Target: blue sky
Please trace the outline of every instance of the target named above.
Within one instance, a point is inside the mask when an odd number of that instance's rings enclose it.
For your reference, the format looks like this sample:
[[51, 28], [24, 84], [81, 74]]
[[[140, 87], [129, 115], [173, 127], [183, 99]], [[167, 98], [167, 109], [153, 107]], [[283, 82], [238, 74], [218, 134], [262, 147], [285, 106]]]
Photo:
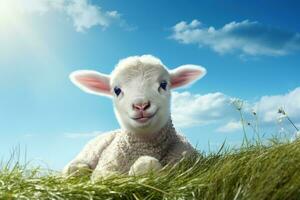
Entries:
[[204, 66], [208, 71], [207, 75], [189, 88], [176, 90], [173, 96], [173, 117], [177, 128], [184, 133], [193, 144], [197, 144], [200, 150], [208, 151], [208, 143], [215, 149], [226, 139], [230, 145], [239, 144], [243, 136], [237, 113], [229, 102], [235, 97], [246, 101], [245, 106], [247, 120], [251, 121], [251, 110], [257, 110], [263, 133], [270, 135], [275, 132], [287, 130], [289, 133], [294, 131], [285, 121], [278, 123], [277, 109], [282, 105], [298, 126], [300, 125], [300, 56], [300, 35], [299, 14], [300, 4], [296, 1], [252, 1], [247, 3], [232, 1], [157, 1], [143, 1], [133, 0], [127, 1], [107, 0], [99, 1], [77, 0], [0, 0], [0, 137], [0, 155], [4, 160], [8, 158], [13, 147], [20, 145], [22, 151], [26, 148], [28, 159], [51, 168], [59, 169], [77, 154], [86, 142], [99, 133], [118, 128], [118, 124], [114, 116], [111, 99], [85, 94], [68, 81], [68, 74], [77, 69], [93, 69], [106, 73], [110, 73], [119, 59], [133, 55], [152, 54], [160, 58], [165, 65], [171, 68], [184, 64], [198, 64]]

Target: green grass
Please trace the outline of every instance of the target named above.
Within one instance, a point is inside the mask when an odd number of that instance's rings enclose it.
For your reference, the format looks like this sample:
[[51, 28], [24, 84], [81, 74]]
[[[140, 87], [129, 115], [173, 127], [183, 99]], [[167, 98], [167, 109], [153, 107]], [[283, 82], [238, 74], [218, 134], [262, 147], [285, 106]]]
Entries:
[[276, 143], [270, 145], [264, 145], [258, 144], [241, 148], [237, 150], [223, 150], [218, 153], [183, 160], [177, 165], [171, 168], [166, 169], [157, 174], [149, 174], [144, 176], [136, 177], [122, 176], [114, 177], [94, 183], [90, 181], [88, 177], [75, 177], [65, 178], [59, 177], [56, 173], [38, 169], [28, 169], [17, 164], [13, 167], [3, 166], [0, 172], [0, 199], [232, 199], [300, 199], [300, 141]]

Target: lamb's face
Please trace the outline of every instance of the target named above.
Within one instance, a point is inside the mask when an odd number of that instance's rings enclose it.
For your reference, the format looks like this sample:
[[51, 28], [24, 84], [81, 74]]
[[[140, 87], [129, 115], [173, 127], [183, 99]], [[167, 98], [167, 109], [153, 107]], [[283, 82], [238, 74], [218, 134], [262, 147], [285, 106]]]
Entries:
[[113, 96], [114, 108], [118, 121], [124, 129], [137, 133], [143, 133], [156, 132], [162, 128], [170, 118], [170, 74], [162, 64], [158, 63], [127, 62], [126, 62], [121, 62], [113, 72], [111, 78], [111, 88]]
[[113, 98], [115, 114], [122, 128], [133, 132], [141, 134], [157, 132], [166, 124], [170, 117], [170, 90], [179, 87], [189, 84], [205, 75], [206, 70], [200, 66], [190, 65], [184, 65], [170, 71], [162, 63], [159, 59], [149, 55], [129, 57], [120, 61], [111, 75], [106, 75], [95, 71], [85, 70], [74, 71], [70, 76], [72, 82], [86, 92], [98, 95], [108, 96]]

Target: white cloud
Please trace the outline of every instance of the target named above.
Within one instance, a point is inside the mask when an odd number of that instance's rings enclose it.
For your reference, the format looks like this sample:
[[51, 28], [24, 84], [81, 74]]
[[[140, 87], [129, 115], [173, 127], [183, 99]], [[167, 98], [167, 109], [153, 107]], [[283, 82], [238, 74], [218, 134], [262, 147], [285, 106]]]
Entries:
[[35, 134], [30, 133], [27, 133], [23, 134], [23, 137], [29, 138], [34, 137], [37, 135]]
[[77, 31], [81, 32], [94, 26], [100, 26], [104, 28], [108, 27], [113, 21], [120, 18], [120, 14], [116, 11], [113, 11], [103, 12], [100, 7], [90, 4], [89, 4], [87, 0], [75, 0], [77, 1], [73, 1], [73, 3], [69, 4], [65, 7], [66, 12], [72, 19]]
[[290, 118], [291, 118], [296, 121], [295, 122], [299, 123], [300, 121], [300, 87], [299, 87], [295, 89], [287, 93], [288, 94], [269, 96], [264, 96], [257, 102], [254, 104], [255, 109], [260, 110], [260, 114], [262, 122], [268, 123], [272, 122], [278, 119], [278, 108], [283, 107], [283, 108]]
[[234, 115], [234, 111], [231, 106], [229, 97], [219, 92], [202, 95], [198, 94], [192, 94], [189, 92], [185, 92], [181, 93], [177, 92], [172, 92], [172, 116], [175, 124], [180, 127], [186, 127], [198, 125], [203, 125], [217, 121], [223, 119], [229, 112], [231, 116]]
[[64, 137], [71, 139], [86, 138], [91, 138], [101, 134], [103, 132], [98, 131], [94, 131], [92, 132], [86, 132], [70, 133], [66, 133], [62, 134], [64, 135]]
[[[172, 116], [174, 123], [177, 127], [187, 127], [200, 126], [210, 124], [217, 124], [215, 125], [223, 124], [215, 130], [221, 132], [232, 132], [240, 130], [242, 128], [238, 111], [231, 103], [235, 98], [231, 97], [219, 92], [206, 94], [205, 95], [195, 94], [188, 92], [178, 93], [180, 92], [174, 92], [172, 98]], [[300, 120], [300, 86], [286, 94], [261, 97], [258, 101], [253, 102], [243, 101], [245, 102], [243, 106], [244, 116], [245, 120], [252, 123], [255, 118], [252, 113], [253, 109], [256, 112], [259, 119], [260, 126], [267, 126], [271, 124], [275, 124], [280, 116], [278, 113], [278, 109], [282, 107], [293, 121], [299, 128]]]
[[229, 121], [228, 123], [218, 128], [217, 129], [218, 132], [222, 132], [225, 133], [238, 131], [242, 130], [242, 126], [241, 121]]
[[90, 28], [95, 26], [99, 26], [105, 28], [116, 22], [120, 23], [120, 27], [127, 23], [122, 19], [120, 14], [116, 10], [110, 11], [105, 11], [101, 9], [102, 8], [92, 3], [88, 0], [10, 0], [9, 3], [5, 4], [5, 10], [9, 10], [14, 12], [18, 12], [28, 14], [32, 14], [37, 13], [41, 15], [50, 12], [58, 12], [63, 13], [72, 20], [73, 24], [77, 32], [82, 32]]
[[252, 22], [247, 20], [240, 22], [232, 22], [224, 25], [222, 28], [218, 29], [212, 26], [208, 27], [204, 27], [202, 23], [197, 20], [193, 20], [192, 22], [188, 23], [184, 21], [178, 23], [172, 28], [173, 32], [171, 38], [185, 44], [197, 44], [200, 46], [207, 46], [221, 54], [236, 52], [240, 53], [242, 55], [250, 55], [254, 56], [261, 55], [265, 55], [278, 56], [285, 55], [295, 50], [300, 50], [300, 34], [290, 32], [280, 29], [268, 26], [265, 26], [257, 22]]
[[27, 13], [37, 12], [41, 14], [45, 13], [45, 12], [49, 11], [50, 3], [50, 1], [46, 0], [12, 0], [9, 2], [14, 4], [14, 6], [17, 6], [17, 9], [22, 12], [29, 12]]

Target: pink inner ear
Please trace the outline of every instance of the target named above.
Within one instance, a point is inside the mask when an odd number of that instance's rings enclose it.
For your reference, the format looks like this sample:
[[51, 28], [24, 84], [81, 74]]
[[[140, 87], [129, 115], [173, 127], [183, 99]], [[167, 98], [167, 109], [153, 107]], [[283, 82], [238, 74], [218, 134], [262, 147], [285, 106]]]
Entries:
[[105, 94], [110, 94], [110, 88], [109, 83], [105, 80], [97, 77], [93, 77], [79, 76], [80, 77], [76, 77], [76, 80], [86, 87], [92, 91], [96, 92], [107, 93]]
[[171, 81], [171, 87], [174, 88], [182, 86], [187, 84], [191, 82], [201, 75], [202, 72], [199, 70], [182, 70], [184, 71], [177, 72], [172, 76]]

